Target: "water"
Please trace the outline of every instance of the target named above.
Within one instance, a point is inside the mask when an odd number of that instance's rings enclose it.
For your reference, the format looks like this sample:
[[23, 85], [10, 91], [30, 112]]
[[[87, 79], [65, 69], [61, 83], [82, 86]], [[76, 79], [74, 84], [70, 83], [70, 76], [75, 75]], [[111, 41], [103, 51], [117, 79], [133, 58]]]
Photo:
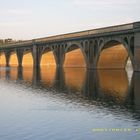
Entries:
[[79, 68], [75, 69], [73, 68], [61, 69], [42, 67], [40, 70], [36, 71], [29, 67], [21, 69], [14, 67], [9, 68], [1, 67], [0, 70], [0, 140], [110, 140], [115, 139], [124, 140], [132, 140], [130, 139], [139, 140], [140, 138], [140, 85], [139, 87], [140, 79], [140, 73], [133, 73], [129, 70], [128, 72], [119, 70], [112, 70], [88, 71]]

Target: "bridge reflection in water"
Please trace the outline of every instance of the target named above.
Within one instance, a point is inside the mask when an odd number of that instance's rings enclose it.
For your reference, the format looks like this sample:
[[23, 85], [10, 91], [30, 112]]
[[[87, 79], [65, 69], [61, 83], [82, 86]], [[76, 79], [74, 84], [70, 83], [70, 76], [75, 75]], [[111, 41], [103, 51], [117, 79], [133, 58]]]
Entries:
[[[67, 93], [71, 93], [87, 99], [97, 100], [106, 102], [111, 103], [121, 104], [124, 105], [128, 104], [133, 106], [134, 104], [138, 109], [140, 106], [140, 100], [139, 96], [140, 88], [139, 84], [140, 82], [140, 74], [138, 73], [133, 73], [130, 77], [130, 73], [128, 78], [128, 73], [124, 70], [107, 70], [91, 71], [93, 70], [87, 71], [86, 69], [82, 68], [70, 68], [58, 69], [55, 67], [47, 67], [43, 66], [45, 67], [41, 67], [39, 72], [37, 72], [31, 67], [23, 67], [22, 69], [17, 67], [12, 67], [8, 69], [4, 67], [0, 67], [0, 78], [17, 81], [15, 80], [18, 80], [23, 81], [28, 84], [29, 83], [33, 86], [42, 86], [43, 88], [52, 89], [58, 91], [63, 91]], [[130, 78], [131, 76], [131, 80], [129, 80]]]

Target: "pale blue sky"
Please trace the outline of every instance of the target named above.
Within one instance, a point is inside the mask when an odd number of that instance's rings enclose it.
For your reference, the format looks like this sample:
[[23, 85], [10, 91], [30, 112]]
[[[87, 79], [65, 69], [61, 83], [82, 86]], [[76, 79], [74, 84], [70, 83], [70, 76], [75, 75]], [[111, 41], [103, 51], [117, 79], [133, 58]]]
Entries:
[[113, 25], [127, 23], [136, 21], [140, 21], [140, 0], [0, 0], [0, 38], [8, 38], [8, 37], [16, 39], [28, 39], [42, 37], [59, 34], [72, 32], [96, 28]]

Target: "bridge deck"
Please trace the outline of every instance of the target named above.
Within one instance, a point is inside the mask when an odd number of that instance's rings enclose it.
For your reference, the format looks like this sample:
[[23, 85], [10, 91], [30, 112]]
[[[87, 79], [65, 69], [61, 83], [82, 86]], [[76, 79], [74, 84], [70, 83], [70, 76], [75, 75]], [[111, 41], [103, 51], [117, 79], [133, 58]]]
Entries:
[[1, 45], [0, 48], [20, 46], [31, 45], [34, 43], [38, 43], [53, 42], [61, 40], [65, 40], [77, 38], [88, 37], [92, 36], [94, 37], [102, 35], [109, 33], [123, 32], [126, 31], [133, 31], [133, 29], [138, 27], [140, 26], [140, 22], [134, 22], [136, 23], [125, 24], [121, 25], [113, 26], [102, 28], [97, 29], [89, 30], [78, 32], [66, 34], [59, 35], [53, 36], [42, 38], [35, 39], [22, 41], [20, 42], [5, 44]]

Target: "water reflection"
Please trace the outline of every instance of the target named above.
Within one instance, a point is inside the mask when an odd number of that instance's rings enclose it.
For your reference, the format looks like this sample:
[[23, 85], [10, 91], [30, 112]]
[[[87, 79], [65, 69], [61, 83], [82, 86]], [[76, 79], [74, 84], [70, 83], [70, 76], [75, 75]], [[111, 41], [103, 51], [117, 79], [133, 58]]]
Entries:
[[1, 79], [5, 79], [6, 75], [5, 67], [0, 67], [0, 77]]
[[50, 87], [50, 86], [54, 85], [55, 78], [56, 72], [56, 67], [55, 66], [53, 67], [42, 66], [40, 69], [41, 78], [41, 82], [45, 85]]
[[[73, 68], [75, 69], [58, 69], [53, 67], [49, 69], [47, 67], [43, 67], [35, 69], [27, 67], [20, 68], [14, 67], [6, 68], [1, 66], [0, 71], [0, 84], [1, 88], [0, 97], [0, 113], [1, 111], [0, 120], [1, 139], [15, 139], [13, 140], [22, 139], [44, 139], [63, 139], [61, 140], [70, 139], [99, 139], [104, 140], [121, 138], [130, 140], [133, 135], [137, 139], [139, 139], [139, 132], [134, 132], [135, 128], [140, 128], [140, 90], [140, 73], [134, 73], [128, 77], [126, 71], [97, 71]], [[94, 128], [119, 128], [131, 128], [134, 130], [128, 133], [126, 132], [93, 133], [90, 131]]]
[[81, 91], [84, 85], [86, 74], [86, 69], [82, 68], [66, 68], [64, 69], [65, 79], [65, 83], [67, 87], [68, 88], [75, 91]]
[[18, 74], [17, 76], [18, 72], [18, 68], [16, 67], [12, 67], [10, 70], [10, 74], [9, 75], [11, 80], [17, 80], [18, 76], [17, 78]]
[[134, 91], [134, 95], [130, 95], [132, 96], [133, 99], [134, 97], [134, 103], [137, 110], [140, 110], [140, 73], [136, 73], [138, 72], [134, 73], [134, 80], [133, 78], [134, 84], [133, 82], [134, 86], [133, 87]]
[[[89, 71], [85, 69], [76, 68], [72, 68], [58, 69], [54, 67], [42, 67], [39, 69], [34, 70], [32, 67], [28, 67], [18, 68], [19, 67], [5, 68], [4, 67], [0, 69], [0, 78], [4, 78], [8, 80], [20, 80], [26, 82], [24, 83], [29, 83], [36, 86], [43, 86], [43, 88], [50, 88], [57, 91], [63, 91], [68, 93], [77, 94], [78, 94], [84, 98], [92, 100], [100, 101], [108, 103], [123, 105], [131, 105], [137, 109], [139, 110], [140, 108], [140, 95], [139, 97], [140, 89], [140, 85], [139, 87], [140, 79], [140, 75], [139, 73], [135, 73], [128, 77], [127, 73], [126, 71], [116, 70], [105, 70], [93, 71], [91, 70]], [[130, 79], [131, 76], [131, 81]]]
[[[22, 73], [22, 77], [23, 75], [22, 79], [26, 81], [31, 82], [33, 78], [33, 67], [28, 67], [26, 66], [21, 69]], [[20, 75], [19, 74], [19, 76], [20, 76]]]
[[129, 83], [126, 71], [118, 70], [111, 70], [113, 71], [105, 70], [100, 70], [99, 72], [98, 70], [99, 80], [99, 86], [100, 94], [101, 94], [100, 96], [108, 98], [110, 97], [114, 97], [116, 101], [121, 102], [123, 102], [126, 98], [128, 94], [129, 84]]

